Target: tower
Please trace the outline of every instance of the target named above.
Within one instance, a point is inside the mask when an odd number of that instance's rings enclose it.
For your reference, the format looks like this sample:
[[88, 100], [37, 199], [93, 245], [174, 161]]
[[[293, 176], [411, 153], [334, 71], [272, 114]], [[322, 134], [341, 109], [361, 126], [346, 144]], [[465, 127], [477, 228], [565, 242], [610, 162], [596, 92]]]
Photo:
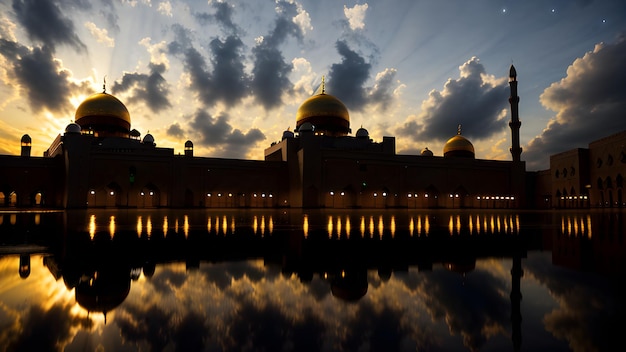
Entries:
[[510, 92], [509, 102], [511, 106], [511, 120], [509, 123], [511, 130], [512, 135], [511, 140], [512, 144], [510, 150], [514, 162], [520, 162], [520, 157], [522, 152], [522, 148], [520, 147], [519, 134], [521, 123], [519, 119], [519, 112], [518, 108], [519, 104], [519, 97], [517, 94], [517, 76], [515, 68], [512, 64], [510, 68], [509, 77]]
[[31, 137], [27, 134], [26, 134], [22, 136], [21, 141], [21, 156], [24, 157], [30, 157], [31, 151], [31, 147], [32, 141]]

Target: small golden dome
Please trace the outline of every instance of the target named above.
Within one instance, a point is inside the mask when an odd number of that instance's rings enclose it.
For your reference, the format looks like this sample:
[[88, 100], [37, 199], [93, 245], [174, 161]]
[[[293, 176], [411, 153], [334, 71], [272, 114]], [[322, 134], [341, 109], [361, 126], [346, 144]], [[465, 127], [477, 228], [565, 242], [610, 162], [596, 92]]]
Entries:
[[309, 122], [315, 126], [315, 132], [336, 136], [346, 136], [350, 131], [350, 120], [348, 110], [344, 104], [340, 100], [333, 96], [323, 92], [309, 98], [302, 103], [297, 112], [296, 119], [296, 130], [299, 130], [300, 126], [307, 122]]
[[85, 99], [78, 107], [75, 114], [75, 122], [80, 125], [83, 130], [90, 129], [96, 131], [100, 130], [108, 132], [119, 132], [128, 134], [130, 127], [130, 115], [124, 104], [114, 96], [104, 92], [94, 94]]
[[460, 157], [475, 158], [475, 151], [472, 143], [461, 135], [460, 126], [459, 127], [458, 134], [448, 140], [445, 145], [443, 149], [444, 157]]

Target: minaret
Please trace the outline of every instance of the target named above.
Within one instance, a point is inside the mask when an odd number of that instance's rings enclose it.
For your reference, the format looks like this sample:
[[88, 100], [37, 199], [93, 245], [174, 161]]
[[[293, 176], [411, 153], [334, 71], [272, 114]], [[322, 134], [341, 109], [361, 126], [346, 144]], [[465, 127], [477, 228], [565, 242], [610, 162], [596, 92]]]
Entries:
[[511, 121], [508, 123], [511, 129], [512, 137], [512, 144], [510, 150], [514, 162], [520, 162], [520, 157], [522, 152], [522, 148], [520, 147], [519, 134], [521, 123], [519, 119], [519, 113], [518, 109], [519, 101], [519, 97], [517, 94], [517, 74], [514, 66], [511, 64], [509, 75], [509, 82], [511, 94], [509, 100], [511, 107]]

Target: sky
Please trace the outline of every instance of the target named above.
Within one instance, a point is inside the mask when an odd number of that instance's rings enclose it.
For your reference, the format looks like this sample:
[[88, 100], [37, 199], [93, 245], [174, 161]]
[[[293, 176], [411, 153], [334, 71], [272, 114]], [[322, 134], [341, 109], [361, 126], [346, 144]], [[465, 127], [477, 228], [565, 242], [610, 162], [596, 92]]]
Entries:
[[457, 126], [474, 145], [477, 159], [510, 160], [510, 120], [508, 75], [511, 64], [515, 65], [519, 84], [522, 157], [529, 171], [549, 169], [549, 156], [572, 148], [586, 148], [590, 142], [626, 129], [626, 69], [626, 2], [602, 0], [445, 0], [340, 1], [328, 0], [188, 1], [165, 0], [0, 0], [0, 154], [19, 155], [20, 139], [25, 134], [32, 136], [32, 156], [40, 156], [73, 119], [76, 108], [86, 97], [103, 89], [119, 98], [130, 111], [132, 129], [152, 134], [158, 147], [172, 148], [182, 154], [186, 140], [193, 140], [195, 156], [262, 160], [264, 149], [280, 139], [284, 130], [294, 130], [297, 109], [304, 100], [316, 92], [324, 76], [326, 92], [341, 99], [349, 109], [352, 132], [365, 127], [374, 141], [382, 141], [383, 136], [395, 136], [397, 154], [417, 154], [426, 147], [441, 157], [445, 141], [457, 133]]

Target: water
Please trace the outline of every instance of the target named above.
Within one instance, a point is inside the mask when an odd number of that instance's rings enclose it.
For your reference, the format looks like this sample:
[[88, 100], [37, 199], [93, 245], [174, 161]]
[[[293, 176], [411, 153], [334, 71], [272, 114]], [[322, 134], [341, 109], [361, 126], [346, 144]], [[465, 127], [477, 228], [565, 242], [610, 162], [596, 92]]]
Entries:
[[449, 210], [117, 210], [0, 213], [0, 345], [3, 350], [130, 351], [142, 350], [271, 351], [468, 351], [539, 350], [562, 351], [601, 351], [621, 342], [620, 334], [624, 331], [626, 259], [624, 214], [616, 211], [532, 212]]

